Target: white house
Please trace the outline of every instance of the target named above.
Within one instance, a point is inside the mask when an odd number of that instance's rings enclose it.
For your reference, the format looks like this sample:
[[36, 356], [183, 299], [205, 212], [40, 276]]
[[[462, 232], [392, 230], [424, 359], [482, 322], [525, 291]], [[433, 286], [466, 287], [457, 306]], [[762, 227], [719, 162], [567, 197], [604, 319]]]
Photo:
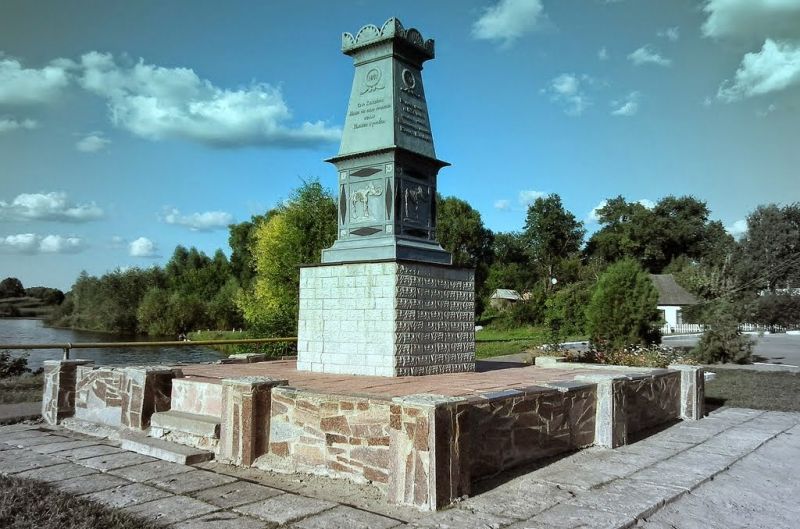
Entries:
[[696, 297], [677, 284], [674, 278], [671, 274], [651, 274], [650, 277], [654, 284], [659, 294], [657, 308], [661, 311], [662, 317], [668, 326], [674, 326], [683, 324], [682, 309], [687, 306], [695, 305], [699, 302]]

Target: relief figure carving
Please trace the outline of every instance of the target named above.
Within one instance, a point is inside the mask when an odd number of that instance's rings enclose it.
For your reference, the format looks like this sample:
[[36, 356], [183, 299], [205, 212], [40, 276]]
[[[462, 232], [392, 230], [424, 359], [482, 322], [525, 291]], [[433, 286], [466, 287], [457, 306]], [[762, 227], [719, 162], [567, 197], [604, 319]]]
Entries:
[[418, 220], [420, 211], [419, 210], [421, 205], [425, 199], [425, 190], [420, 184], [415, 187], [407, 187], [404, 192], [404, 213], [405, 218]]
[[[356, 190], [352, 190], [352, 196], [351, 200], [352, 204], [352, 211], [351, 215], [353, 220], [368, 219], [372, 219], [374, 218], [370, 210], [370, 202], [369, 200], [371, 196], [381, 196], [383, 193], [383, 187], [376, 187], [373, 182], [369, 182], [367, 185]], [[356, 207], [360, 205], [360, 208]]]

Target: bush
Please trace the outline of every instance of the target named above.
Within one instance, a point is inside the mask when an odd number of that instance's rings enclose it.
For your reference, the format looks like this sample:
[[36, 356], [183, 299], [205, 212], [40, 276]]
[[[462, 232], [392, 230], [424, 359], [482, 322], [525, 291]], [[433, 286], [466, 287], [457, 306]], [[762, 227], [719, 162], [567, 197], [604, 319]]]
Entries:
[[566, 336], [585, 334], [586, 324], [586, 308], [591, 296], [590, 288], [584, 283], [580, 282], [570, 285], [558, 291], [545, 302], [545, 322], [550, 332], [552, 342], [559, 342]]
[[10, 352], [6, 350], [0, 351], [0, 379], [5, 378], [18, 376], [30, 372], [30, 370], [27, 366], [27, 357], [23, 356], [16, 358], [12, 358]]
[[665, 368], [671, 364], [679, 363], [684, 364], [694, 362], [688, 357], [684, 348], [674, 348], [653, 344], [647, 346], [637, 345], [615, 350], [601, 351], [591, 348], [585, 352], [568, 351], [564, 354], [568, 361], [638, 367]]
[[779, 326], [786, 328], [797, 327], [800, 323], [800, 296], [795, 296], [788, 294], [771, 294], [757, 297], [751, 306], [752, 318], [753, 323], [764, 325], [772, 327]]
[[727, 301], [721, 301], [710, 309], [706, 329], [699, 342], [693, 351], [693, 355], [697, 361], [704, 363], [731, 362], [743, 364], [751, 361], [753, 343], [749, 337], [742, 335], [738, 328], [738, 320], [734, 317], [734, 305]]
[[611, 265], [603, 272], [593, 290], [591, 298], [586, 309], [587, 329], [591, 341], [597, 348], [605, 350], [621, 350], [632, 345], [654, 343], [660, 341], [659, 327], [661, 320], [657, 307], [658, 293], [648, 275], [636, 262], [630, 259], [625, 259]]

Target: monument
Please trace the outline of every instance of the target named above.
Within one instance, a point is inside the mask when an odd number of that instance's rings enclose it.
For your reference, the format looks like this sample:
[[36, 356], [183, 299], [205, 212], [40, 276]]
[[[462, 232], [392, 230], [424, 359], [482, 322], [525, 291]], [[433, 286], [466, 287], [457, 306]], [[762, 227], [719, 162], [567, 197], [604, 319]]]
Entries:
[[434, 40], [425, 40], [417, 29], [406, 29], [393, 17], [381, 26], [366, 25], [356, 35], [342, 34], [342, 53], [354, 57], [355, 73], [339, 153], [328, 161], [336, 167], [338, 176], [338, 235], [333, 247], [322, 251], [322, 264], [300, 268], [300, 308], [298, 330], [298, 370], [364, 375], [399, 376], [474, 371], [474, 270], [451, 266], [452, 258], [436, 240], [436, 183], [439, 170], [449, 164], [436, 158], [422, 76], [423, 62], [434, 58]]

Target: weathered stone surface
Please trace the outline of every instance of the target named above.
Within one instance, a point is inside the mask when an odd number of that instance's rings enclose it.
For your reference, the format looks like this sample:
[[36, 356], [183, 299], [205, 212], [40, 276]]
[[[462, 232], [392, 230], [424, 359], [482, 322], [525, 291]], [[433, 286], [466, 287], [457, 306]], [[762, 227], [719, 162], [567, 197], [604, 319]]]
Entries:
[[242, 377], [222, 380], [222, 419], [218, 457], [220, 461], [237, 465], [250, 466], [260, 456], [266, 453], [269, 447], [269, 426], [272, 400], [271, 393], [273, 388], [286, 384], [287, 380], [277, 380], [266, 377]]
[[130, 482], [120, 477], [107, 474], [96, 473], [88, 475], [57, 482], [53, 483], [54, 486], [66, 492], [76, 495], [88, 494], [130, 484]]
[[192, 467], [167, 461], [159, 460], [111, 470], [107, 473], [114, 475], [136, 482], [143, 482], [149, 480], [192, 471], [196, 469]]
[[211, 512], [218, 510], [216, 507], [195, 499], [183, 496], [172, 496], [155, 500], [125, 508], [124, 510], [128, 513], [148, 521], [163, 525], [175, 523], [202, 516]]
[[486, 513], [474, 512], [455, 508], [431, 514], [407, 524], [408, 528], [429, 529], [476, 529], [499, 528], [511, 523], [515, 520], [508, 516], [500, 516]]
[[193, 471], [150, 480], [147, 483], [177, 494], [183, 494], [234, 482], [237, 478], [202, 470], [193, 470]]
[[84, 498], [114, 508], [122, 508], [147, 502], [171, 496], [170, 494], [156, 488], [139, 483], [135, 483], [93, 493], [82, 496]]
[[193, 464], [213, 459], [213, 452], [160, 439], [145, 436], [140, 433], [127, 432], [123, 432], [120, 436], [121, 443], [123, 448], [145, 455], [164, 460], [184, 465]]
[[64, 417], [73, 416], [75, 409], [76, 381], [76, 369], [82, 365], [92, 365], [93, 361], [76, 359], [72, 360], [45, 361], [43, 365], [44, 373], [44, 388], [42, 404], [42, 418], [49, 424], [56, 424]]
[[590, 527], [594, 529], [617, 529], [628, 526], [634, 522], [634, 518], [619, 512], [615, 513], [569, 504], [560, 504], [532, 518], [531, 521], [554, 528], [567, 528]]
[[226, 509], [260, 501], [283, 494], [282, 491], [268, 487], [247, 482], [239, 481], [228, 484], [198, 491], [192, 494], [193, 497], [218, 507]]
[[61, 481], [77, 477], [84, 476], [96, 473], [97, 470], [73, 463], [66, 463], [32, 470], [18, 474], [19, 477], [48, 482], [52, 482]]
[[681, 418], [685, 420], [698, 420], [704, 417], [705, 393], [705, 371], [702, 366], [698, 366], [677, 364], [669, 365], [670, 369], [676, 370], [681, 373], [680, 394]]
[[298, 370], [360, 375], [401, 376], [474, 371], [474, 274], [471, 270], [400, 261], [396, 262], [358, 263], [301, 268], [300, 316], [298, 330]]
[[31, 447], [67, 441], [68, 439], [64, 437], [53, 435], [41, 435], [43, 436], [28, 437], [21, 439], [17, 439], [6, 441], [7, 444], [18, 447]]
[[114, 446], [99, 444], [94, 445], [54, 452], [53, 454], [60, 457], [72, 460], [78, 460], [113, 454], [125, 453], [125, 450]]
[[665, 487], [650, 483], [628, 480], [618, 480], [587, 493], [579, 494], [567, 503], [598, 510], [622, 514], [632, 518], [639, 518], [647, 516], [684, 492], [671, 487]]
[[47, 444], [31, 447], [32, 450], [38, 453], [45, 454], [86, 447], [100, 444], [100, 441], [94, 440], [79, 440], [77, 441], [65, 438], [61, 441], [58, 441]]
[[263, 501], [234, 508], [236, 512], [278, 524], [284, 524], [336, 507], [336, 503], [290, 494], [283, 494]]
[[226, 511], [222, 511], [209, 514], [173, 525], [173, 529], [265, 529], [264, 522], [249, 517]]
[[77, 463], [92, 468], [99, 470], [104, 471], [155, 461], [154, 458], [135, 453], [125, 451], [121, 453], [104, 455], [91, 458], [77, 460]]
[[66, 462], [64, 459], [46, 455], [42, 455], [23, 449], [12, 449], [0, 452], [0, 473], [10, 474], [17, 473], [39, 468], [62, 464]]
[[298, 529], [388, 529], [401, 525], [400, 521], [385, 517], [375, 514], [345, 506], [339, 506], [329, 510], [309, 517], [299, 521], [293, 525]]
[[174, 411], [214, 417], [222, 417], [222, 386], [214, 381], [191, 378], [174, 378], [172, 382], [171, 405], [170, 409]]
[[518, 479], [513, 482], [488, 491], [468, 499], [457, 507], [473, 513], [483, 514], [489, 519], [494, 517], [511, 518], [522, 520], [530, 518], [557, 504], [573, 497], [568, 491], [551, 484], [533, 482], [523, 479]]

